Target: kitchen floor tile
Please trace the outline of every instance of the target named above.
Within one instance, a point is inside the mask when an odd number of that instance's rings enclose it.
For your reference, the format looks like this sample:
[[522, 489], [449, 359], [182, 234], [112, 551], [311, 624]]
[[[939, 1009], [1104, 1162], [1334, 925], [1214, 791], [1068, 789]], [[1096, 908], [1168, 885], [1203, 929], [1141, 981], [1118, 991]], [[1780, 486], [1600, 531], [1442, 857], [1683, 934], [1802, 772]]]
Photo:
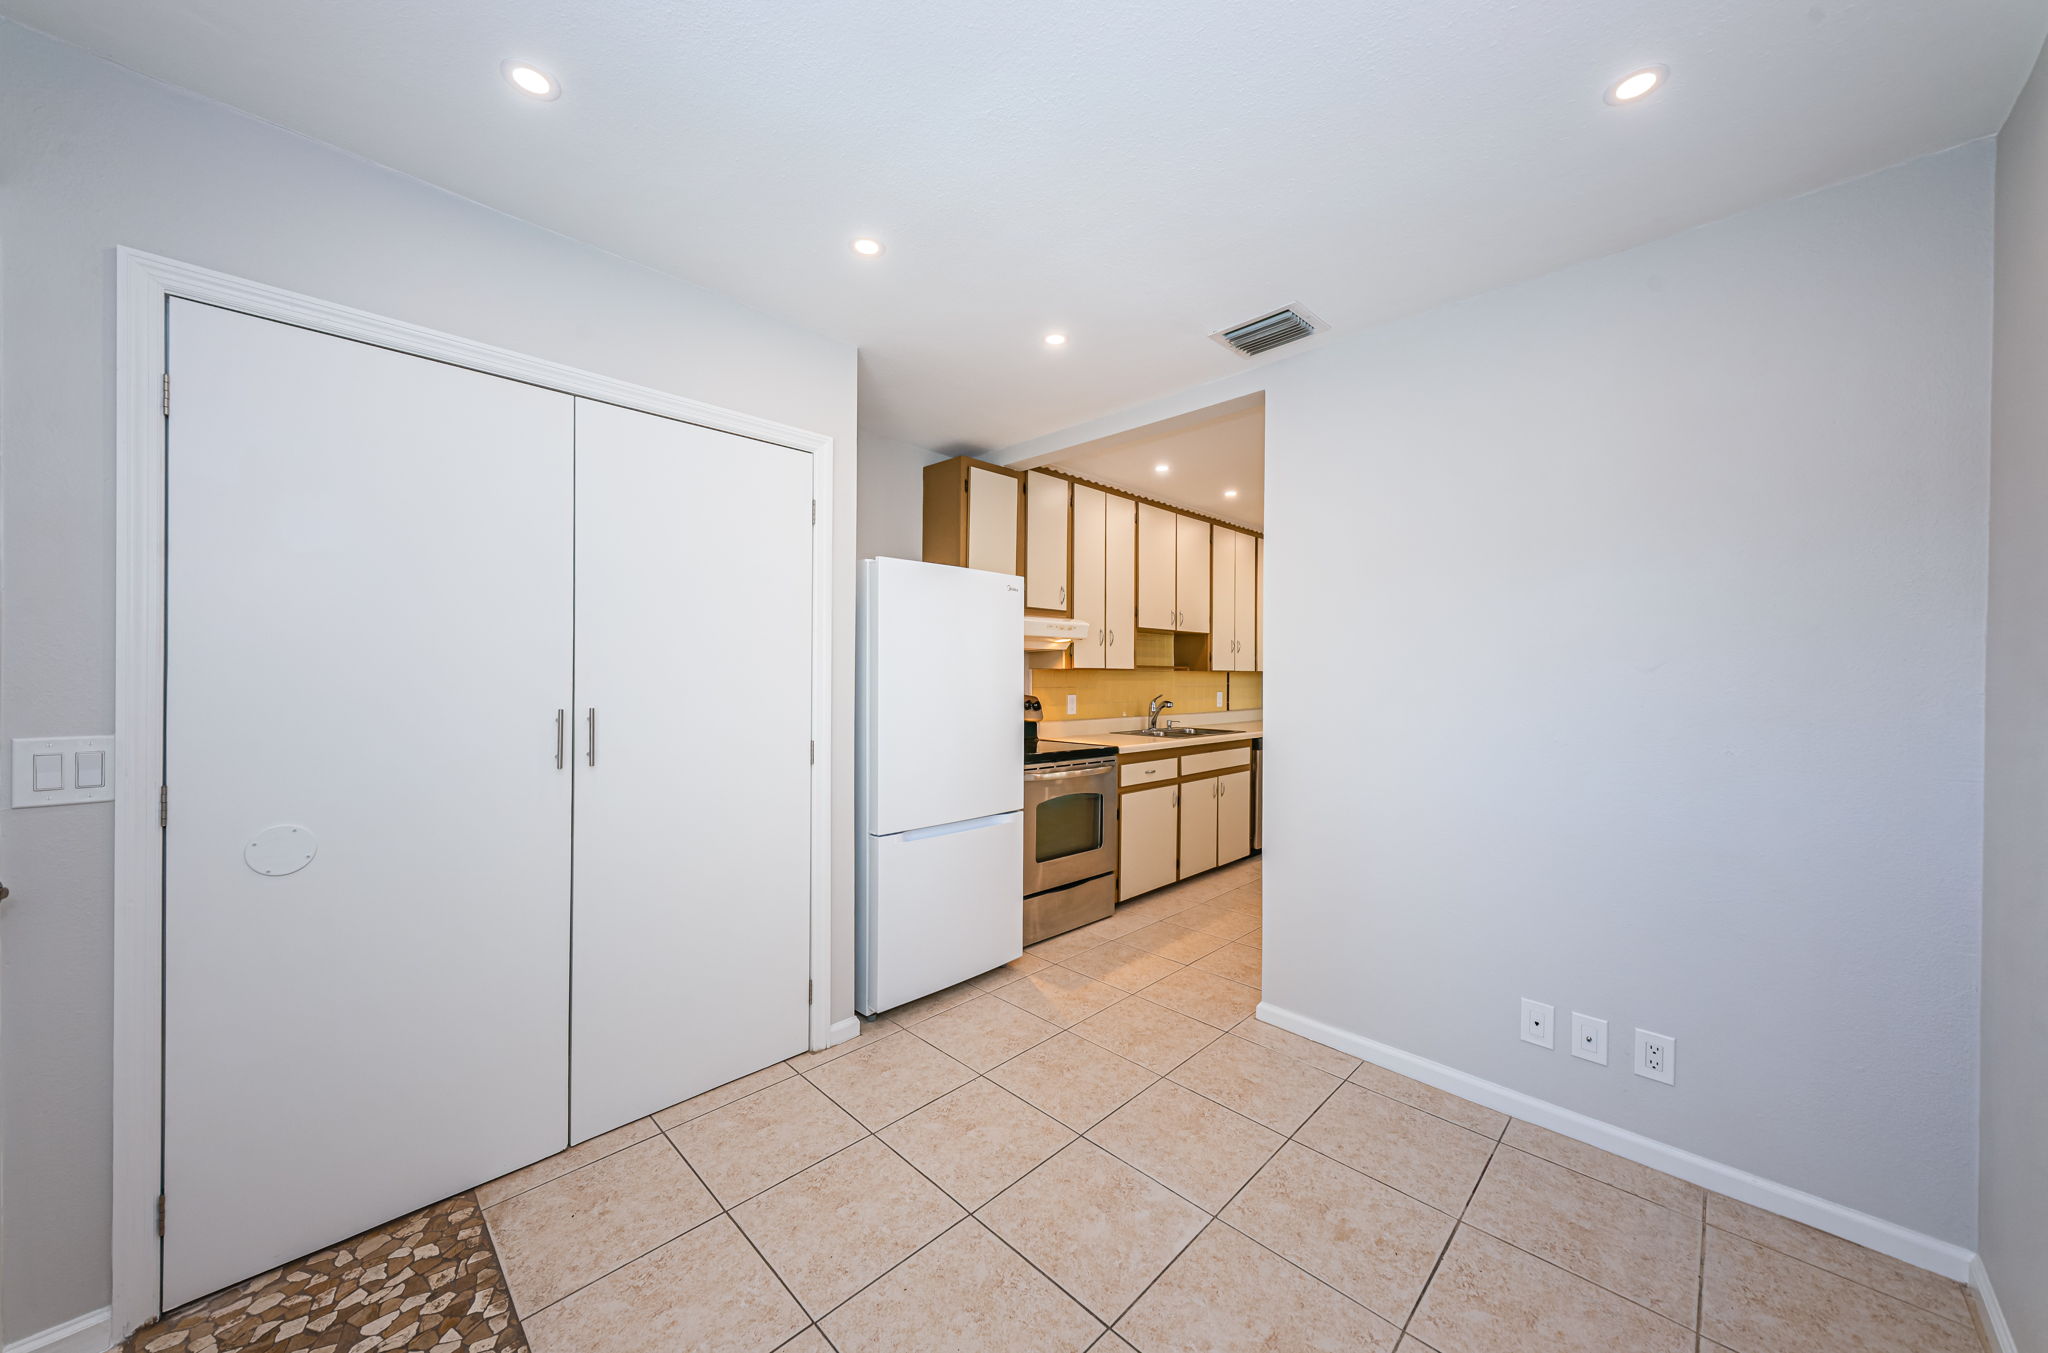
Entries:
[[1259, 909], [1232, 904], [1229, 900], [1230, 895], [1226, 894], [1190, 908], [1172, 918], [1173, 923], [1221, 937], [1227, 941], [1234, 940], [1260, 925]]
[[1973, 1318], [1965, 1286], [1818, 1230], [1718, 1194], [1707, 1195], [1707, 1223], [1959, 1323], [1969, 1325]]
[[1259, 1001], [1259, 990], [1194, 968], [1186, 969], [1161, 979], [1145, 989], [1145, 998], [1222, 1029], [1228, 1029], [1254, 1013]]
[[1295, 1133], [1342, 1082], [1338, 1077], [1231, 1034], [1214, 1041], [1174, 1069], [1169, 1078], [1283, 1134]]
[[974, 1072], [914, 1033], [918, 1027], [882, 1041], [869, 1050], [811, 1069], [805, 1077], [871, 1131], [880, 1129], [973, 1078]]
[[[796, 1074], [788, 1063], [778, 1063], [702, 1093], [657, 1113], [652, 1121], [662, 1129], [676, 1126], [787, 1079]], [[859, 1039], [838, 1046], [850, 1049]], [[837, 1048], [826, 1051], [838, 1052]]]
[[1230, 1032], [1236, 1036], [1270, 1049], [1340, 1078], [1346, 1077], [1361, 1064], [1360, 1059], [1294, 1033], [1260, 1021], [1254, 1016], [1233, 1027]]
[[657, 1136], [510, 1198], [485, 1212], [514, 1303], [523, 1319], [620, 1266], [638, 1258], [718, 1213], [718, 1204], [666, 1138]]
[[639, 1119], [519, 1170], [479, 1186], [475, 1191], [479, 1205], [487, 1208], [525, 1191], [656, 1135], [659, 1130], [652, 1119]]
[[1137, 994], [1074, 1027], [1075, 1034], [1162, 1075], [1222, 1035], [1216, 1027], [1157, 1004]]
[[1262, 926], [1258, 926], [1239, 938], [1236, 942], [1253, 948], [1262, 950]]
[[794, 1339], [780, 1347], [775, 1353], [834, 1353], [832, 1346], [814, 1324]]
[[998, 989], [993, 995], [1062, 1028], [1075, 1024], [1123, 999], [1127, 994], [1117, 988], [1071, 969], [1055, 965], [1026, 976], [1021, 980]]
[[1701, 1230], [1698, 1218], [1672, 1210], [1511, 1147], [1498, 1148], [1464, 1214], [1464, 1222], [1636, 1302], [1677, 1323], [1692, 1327], [1697, 1313]]
[[1348, 1077], [1353, 1083], [1457, 1124], [1496, 1141], [1510, 1122], [1507, 1115], [1367, 1062], [1362, 1062]]
[[1181, 969], [1183, 965], [1123, 941], [1111, 941], [1080, 955], [1065, 960], [1064, 966], [1128, 992], [1134, 992]]
[[1291, 1353], [1391, 1353], [1399, 1338], [1398, 1329], [1221, 1222], [1212, 1222], [1116, 1326], [1116, 1331], [1140, 1350], [1287, 1350]]
[[821, 1317], [965, 1216], [964, 1211], [881, 1141], [870, 1137], [733, 1209], [731, 1216], [813, 1317]]
[[1974, 1325], [1949, 1320], [1904, 1301], [1716, 1227], [1708, 1227], [1701, 1307], [1703, 1336], [1740, 1353], [1829, 1353], [1846, 1348], [1862, 1353], [1984, 1353]]
[[1157, 1074], [1069, 1031], [1037, 1046], [986, 1073], [989, 1080], [1005, 1088], [1075, 1131], [1085, 1131], [1158, 1079]]
[[1229, 941], [1221, 936], [1178, 924], [1176, 919], [1166, 919], [1132, 932], [1122, 938], [1124, 942], [1179, 963], [1190, 963], [1224, 946]]
[[533, 1353], [667, 1353], [681, 1349], [720, 1353], [766, 1353], [784, 1346], [808, 1324], [808, 1317], [727, 1216], [718, 1216], [523, 1321]]
[[1348, 1083], [1341, 1086], [1296, 1134], [1296, 1140], [1455, 1217], [1463, 1211], [1494, 1147], [1492, 1141], [1447, 1121]]
[[909, 1353], [913, 1350], [944, 1350], [948, 1353], [1082, 1353], [1104, 1332], [1102, 1324], [977, 1221], [969, 1217], [861, 1291], [822, 1322], [839, 1353]]
[[866, 1135], [861, 1125], [802, 1077], [794, 1077], [671, 1129], [668, 1135], [723, 1205], [731, 1206], [795, 1174]]
[[1396, 1325], [1406, 1321], [1455, 1227], [1454, 1219], [1346, 1166], [1299, 1145], [1290, 1142], [1244, 1187], [1220, 1218]]
[[968, 1210], [977, 1208], [1074, 1139], [1076, 1133], [991, 1081], [977, 1078], [888, 1127], [879, 1136]]
[[[860, 1031], [852, 1038], [822, 1050], [805, 1052], [786, 1060], [784, 1065], [794, 1073], [805, 1071], [841, 1057], [870, 1048], [882, 1039], [900, 1031], [900, 1026], [893, 1020], [862, 1021]], [[674, 1110], [664, 1110], [664, 1115], [671, 1114]], [[682, 1109], [685, 1105], [677, 1105], [675, 1109]]]
[[1502, 1140], [1513, 1147], [1697, 1218], [1701, 1213], [1705, 1191], [1698, 1186], [1637, 1163], [1517, 1119], [1509, 1127]]
[[1007, 984], [1048, 965], [1045, 960], [1027, 953], [1004, 965], [970, 980], [970, 985], [985, 992]]
[[1262, 954], [1260, 949], [1234, 942], [1199, 959], [1191, 966], [1200, 971], [1208, 972], [1235, 982], [1255, 988], [1260, 985], [1262, 973]]
[[981, 994], [981, 990], [971, 982], [964, 982], [909, 1002], [885, 1012], [887, 1018], [902, 1028], [911, 1028], [923, 1020]]
[[[1526, 1353], [1535, 1348], [1557, 1353], [1694, 1353], [1694, 1333], [1604, 1289], [1470, 1227], [1459, 1228], [1407, 1329], [1440, 1353]], [[1793, 1353], [1789, 1349], [1768, 1348], [1755, 1353]]]
[[1025, 951], [1027, 955], [1039, 958], [1049, 963], [1058, 963], [1095, 947], [1113, 937], [1088, 935], [1085, 926], [1082, 930], [1069, 931], [1028, 947]]
[[1283, 1144], [1283, 1136], [1166, 1079], [1158, 1082], [1089, 1131], [1087, 1138], [1212, 1214], [1219, 1210]]
[[1207, 1214], [1085, 1139], [1076, 1141], [979, 1211], [979, 1218], [1034, 1265], [1106, 1322], [1113, 1322], [1166, 1267], [1209, 1218]]
[[975, 1071], [984, 1071], [1057, 1034], [1060, 1028], [1007, 1002], [986, 995], [960, 1004], [918, 1024], [914, 1034]]

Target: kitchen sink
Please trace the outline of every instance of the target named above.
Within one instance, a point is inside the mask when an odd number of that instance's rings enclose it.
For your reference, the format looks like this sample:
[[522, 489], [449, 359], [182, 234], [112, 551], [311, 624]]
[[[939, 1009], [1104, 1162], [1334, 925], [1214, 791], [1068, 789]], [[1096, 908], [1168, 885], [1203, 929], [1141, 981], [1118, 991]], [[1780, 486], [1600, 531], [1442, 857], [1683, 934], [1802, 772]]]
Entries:
[[1191, 727], [1173, 727], [1135, 730], [1136, 735], [1164, 738], [1206, 736], [1232, 736], [1251, 737], [1251, 734], [1242, 729], [1215, 729]]

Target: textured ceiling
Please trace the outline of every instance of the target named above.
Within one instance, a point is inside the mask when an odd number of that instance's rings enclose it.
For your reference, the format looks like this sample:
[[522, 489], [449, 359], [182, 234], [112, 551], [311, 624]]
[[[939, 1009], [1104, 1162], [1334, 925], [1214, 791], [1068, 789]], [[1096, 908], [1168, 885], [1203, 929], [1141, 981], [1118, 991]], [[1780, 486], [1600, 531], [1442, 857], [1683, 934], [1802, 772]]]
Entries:
[[[0, 12], [128, 65], [572, 236], [711, 287], [863, 348], [863, 422], [916, 443], [1007, 445], [1243, 366], [1206, 334], [1287, 303], [1308, 307], [1341, 333], [1990, 133], [2000, 126], [2048, 27], [2042, 0], [1544, 0], [1302, 0], [1275, 6], [1220, 0], [895, 0], [875, 6], [806, 0], [433, 0], [0, 0]], [[1600, 94], [1616, 76], [1653, 61], [1672, 68], [1667, 87], [1638, 106], [1607, 107]], [[539, 104], [512, 93], [498, 74], [503, 58], [527, 58], [561, 78], [563, 98]], [[856, 260], [846, 242], [867, 233], [888, 244], [880, 260]], [[1040, 341], [1053, 328], [1072, 335], [1056, 352]]]

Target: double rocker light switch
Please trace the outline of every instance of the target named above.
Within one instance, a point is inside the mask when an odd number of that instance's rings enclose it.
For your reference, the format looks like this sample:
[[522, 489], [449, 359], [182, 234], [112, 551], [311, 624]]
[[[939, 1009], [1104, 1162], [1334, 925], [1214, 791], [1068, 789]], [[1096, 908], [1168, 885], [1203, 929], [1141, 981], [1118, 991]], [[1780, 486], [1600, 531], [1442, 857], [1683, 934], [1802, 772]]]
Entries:
[[13, 740], [13, 804], [14, 808], [109, 801], [114, 796], [111, 781], [112, 737], [78, 737]]

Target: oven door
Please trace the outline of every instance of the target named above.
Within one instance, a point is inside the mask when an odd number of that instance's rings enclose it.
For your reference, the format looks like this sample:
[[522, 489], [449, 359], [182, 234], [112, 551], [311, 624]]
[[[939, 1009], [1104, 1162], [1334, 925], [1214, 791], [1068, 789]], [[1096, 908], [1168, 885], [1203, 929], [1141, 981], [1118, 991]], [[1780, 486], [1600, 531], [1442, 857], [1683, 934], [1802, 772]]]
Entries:
[[1024, 818], [1024, 891], [1028, 895], [1107, 873], [1117, 867], [1117, 771], [1111, 766], [1027, 768], [1025, 773]]

